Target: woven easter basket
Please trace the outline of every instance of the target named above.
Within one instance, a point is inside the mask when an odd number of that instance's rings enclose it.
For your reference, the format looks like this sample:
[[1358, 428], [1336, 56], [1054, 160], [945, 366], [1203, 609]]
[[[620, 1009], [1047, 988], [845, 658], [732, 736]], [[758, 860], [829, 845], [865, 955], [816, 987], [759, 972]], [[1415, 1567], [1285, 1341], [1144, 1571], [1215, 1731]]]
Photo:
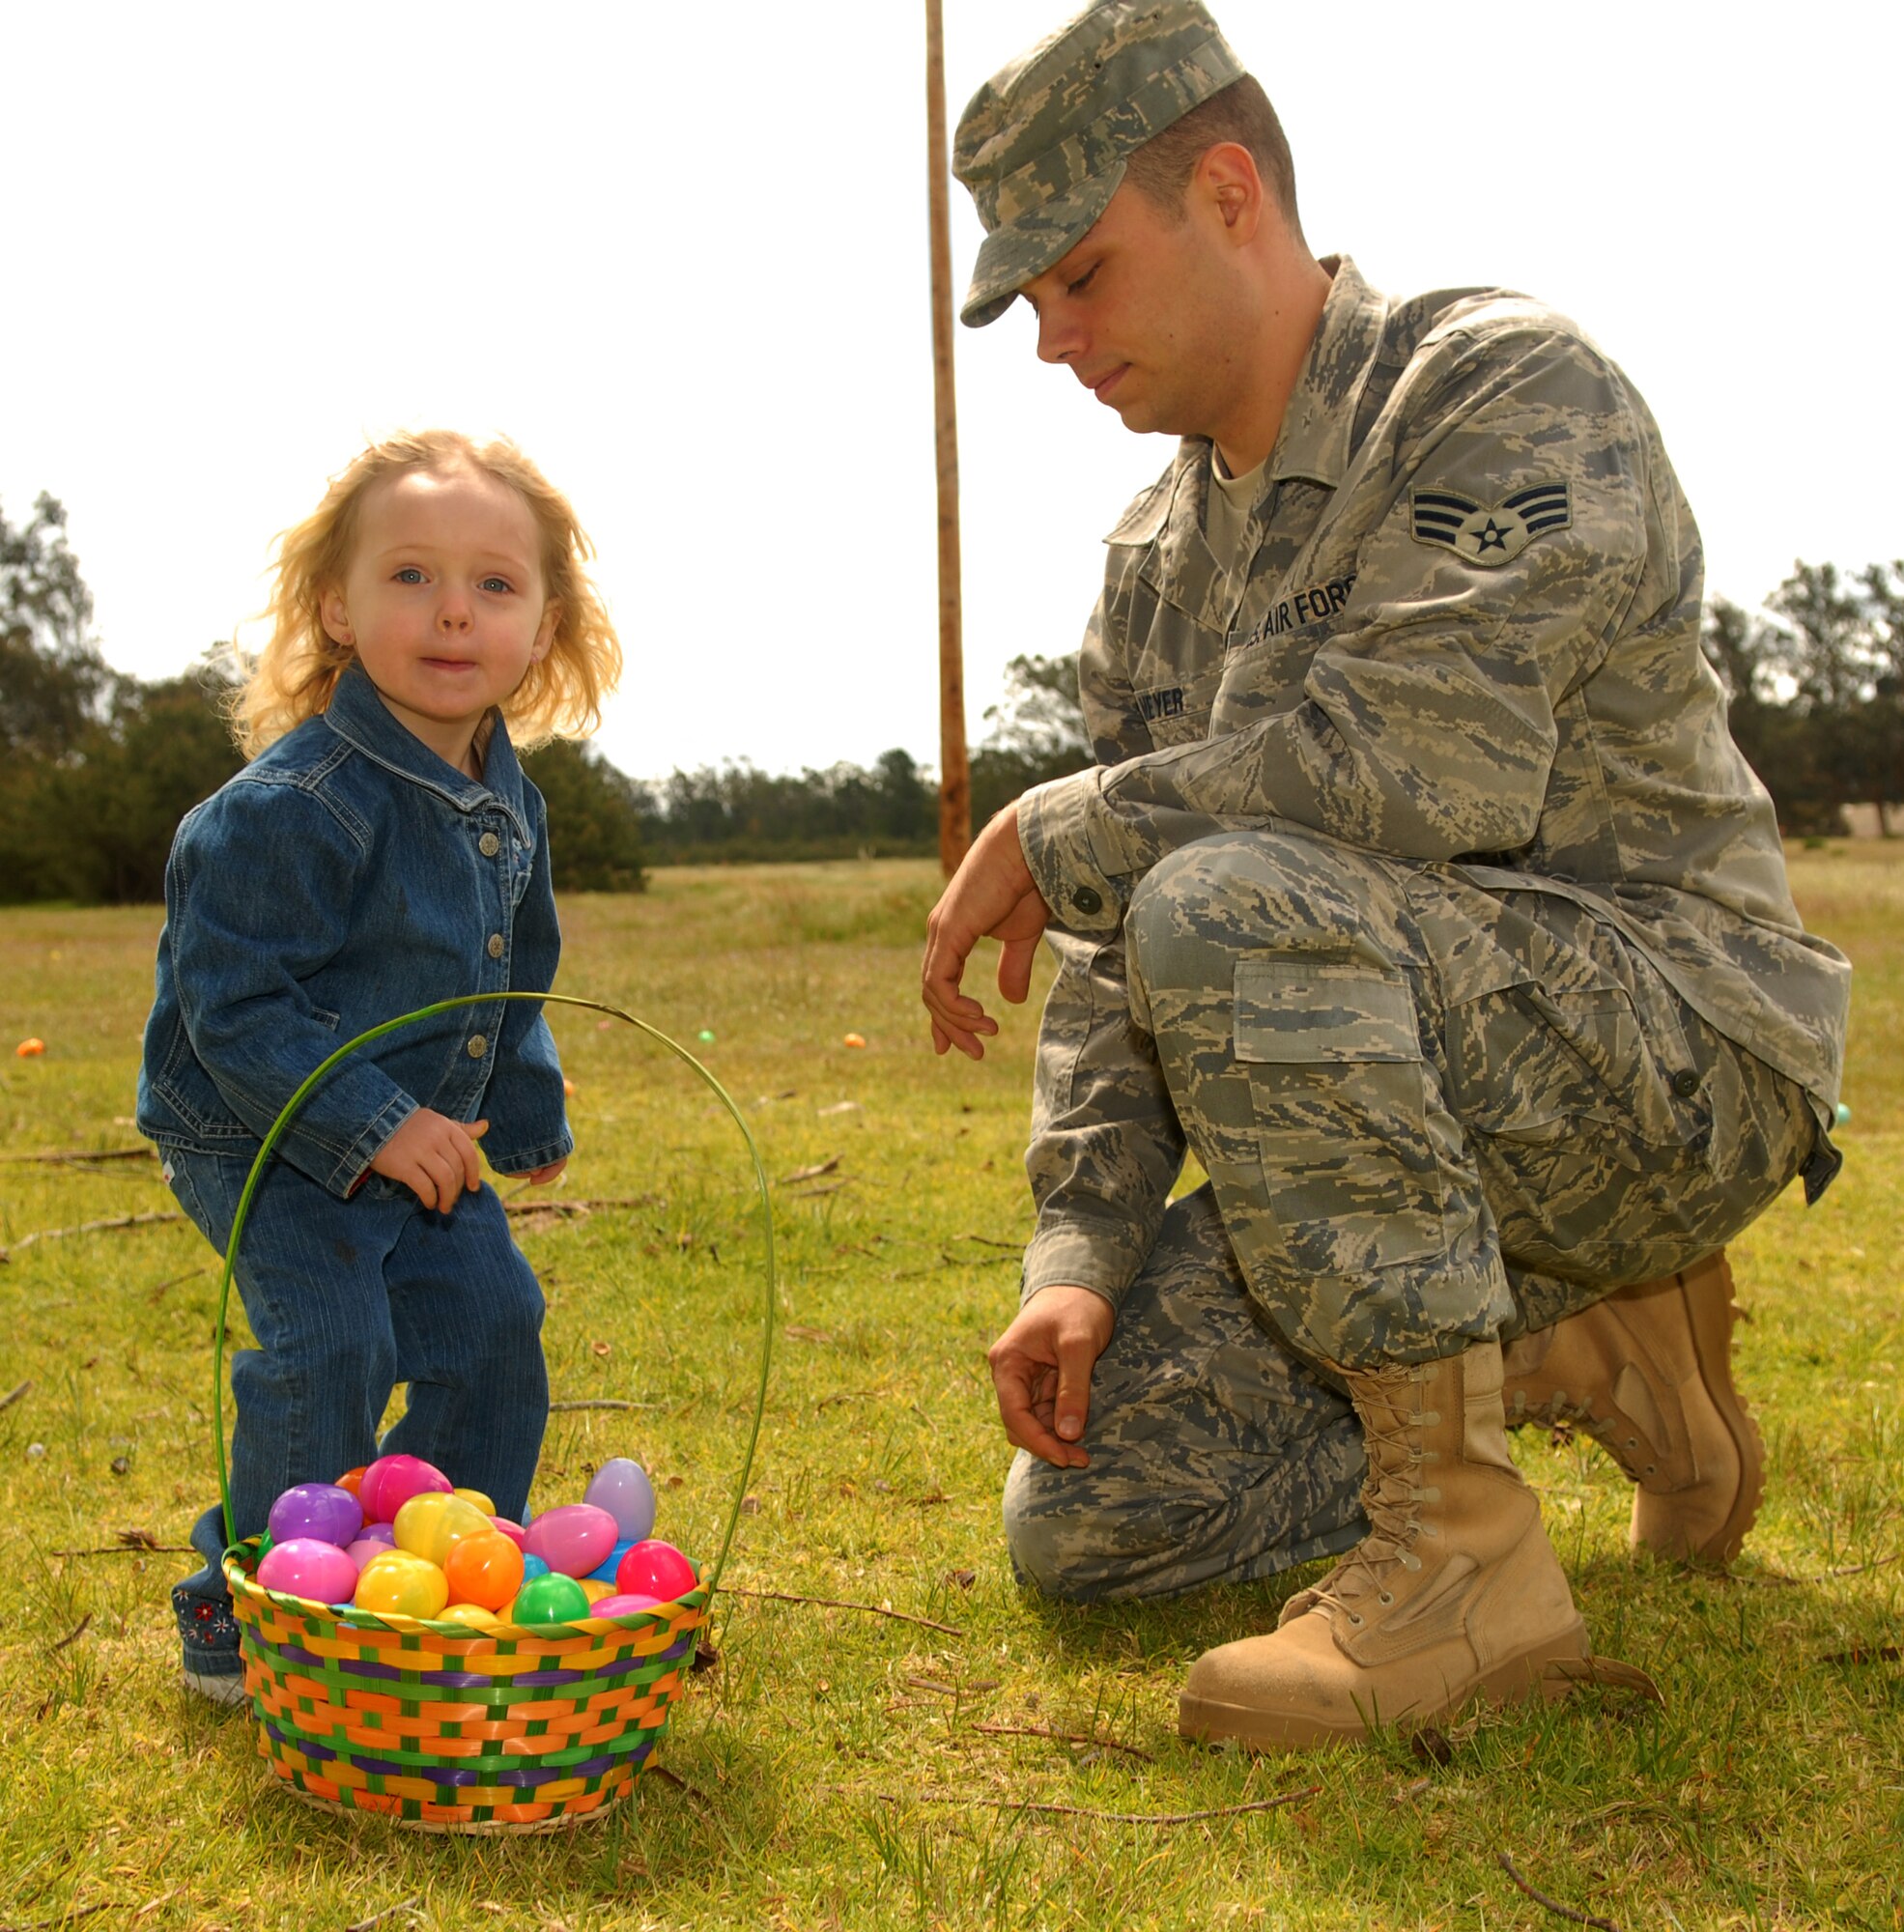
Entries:
[[[258, 1748], [275, 1775], [308, 1803], [349, 1813], [375, 1812], [409, 1830], [469, 1833], [545, 1833], [603, 1817], [649, 1762], [691, 1669], [697, 1638], [734, 1535], [759, 1433], [772, 1350], [776, 1289], [772, 1217], [766, 1176], [750, 1130], [730, 1095], [691, 1053], [645, 1022], [610, 1005], [560, 995], [487, 994], [443, 1001], [366, 1032], [332, 1054], [294, 1094], [261, 1145], [235, 1216], [219, 1298], [213, 1385], [214, 1430], [228, 1542], [223, 1566], [240, 1628], [246, 1691], [259, 1727]], [[752, 1160], [763, 1226], [765, 1289], [759, 1381], [741, 1471], [718, 1553], [694, 1589], [675, 1602], [631, 1616], [484, 1629], [311, 1603], [257, 1584], [258, 1539], [236, 1542], [222, 1416], [226, 1322], [235, 1256], [253, 1191], [278, 1141], [318, 1081], [352, 1052], [396, 1029], [461, 1007], [527, 998], [597, 1011], [632, 1025], [684, 1061], [711, 1089], [740, 1129]]]

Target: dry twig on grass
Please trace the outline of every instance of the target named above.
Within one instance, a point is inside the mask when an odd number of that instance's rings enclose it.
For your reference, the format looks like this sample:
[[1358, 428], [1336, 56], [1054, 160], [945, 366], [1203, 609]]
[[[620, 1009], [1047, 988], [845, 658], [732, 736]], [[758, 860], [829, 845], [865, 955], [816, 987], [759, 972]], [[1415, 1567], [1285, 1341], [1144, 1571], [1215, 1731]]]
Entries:
[[383, 1909], [344, 1928], [344, 1932], [369, 1932], [371, 1928], [400, 1913], [415, 1913], [422, 1904], [422, 1894], [416, 1894]]
[[1620, 1932], [1618, 1925], [1612, 1920], [1567, 1906], [1530, 1884], [1520, 1873], [1509, 1852], [1502, 1851], [1497, 1854], [1498, 1862], [1519, 1889], [1545, 1909], [1571, 1921], [1596, 1928], [1601, 1932]]
[[19, 1383], [0, 1399], [0, 1411], [4, 1410], [22, 1399], [31, 1389], [33, 1384], [30, 1378]]
[[1137, 1747], [1110, 1738], [1065, 1732], [1043, 1726], [980, 1722], [972, 1726], [975, 1731], [992, 1735], [1008, 1735], [1038, 1737], [1125, 1753], [1147, 1762], [1154, 1762], [1152, 1754]]
[[624, 1399], [599, 1398], [557, 1401], [553, 1401], [548, 1405], [549, 1412], [574, 1412], [587, 1410], [605, 1410], [621, 1411], [660, 1409], [668, 1406], [662, 1403], [642, 1403]]
[[181, 1210], [143, 1212], [90, 1221], [71, 1226], [31, 1232], [9, 1246], [0, 1247], [0, 1263], [8, 1262], [15, 1254], [40, 1241], [99, 1232], [112, 1232], [183, 1221], [186, 1218]]
[[840, 1156], [837, 1154], [819, 1163], [800, 1168], [782, 1178], [777, 1184], [783, 1186], [813, 1180], [833, 1172], [838, 1167]]
[[89, 1611], [83, 1616], [78, 1624], [64, 1637], [51, 1646], [48, 1654], [56, 1654], [68, 1648], [86, 1633], [93, 1619], [93, 1613]]
[[1223, 1806], [1174, 1813], [1125, 1813], [1040, 1801], [975, 1797], [952, 1793], [874, 1794], [888, 1804], [924, 1803], [1057, 1814], [1123, 1824], [1170, 1826], [1271, 1810], [1319, 1794], [1322, 1787], [1311, 1784], [1269, 1799]]
[[738, 1597], [852, 1610], [919, 1625], [951, 1635], [963, 1637], [963, 1630], [915, 1614], [894, 1610], [881, 1605], [776, 1591], [748, 1589], [723, 1583], [724, 1592]]
[[156, 1150], [147, 1144], [132, 1148], [106, 1150], [69, 1149], [0, 1155], [0, 1162], [11, 1163], [64, 1164], [85, 1165], [133, 1159], [157, 1159]]
[[68, 1909], [49, 1918], [27, 1921], [0, 1921], [0, 1932], [43, 1932], [43, 1928], [65, 1927], [106, 1911], [128, 1909], [126, 1901], [103, 1901], [87, 1906]]
[[136, 1528], [119, 1530], [115, 1545], [86, 1549], [58, 1549], [49, 1553], [58, 1557], [88, 1557], [92, 1556], [160, 1553], [197, 1554], [190, 1546], [160, 1546], [151, 1532]]
[[664, 1765], [650, 1761], [645, 1775], [657, 1776], [685, 1793], [692, 1801], [704, 1809], [713, 1810], [712, 1802], [696, 1787]]

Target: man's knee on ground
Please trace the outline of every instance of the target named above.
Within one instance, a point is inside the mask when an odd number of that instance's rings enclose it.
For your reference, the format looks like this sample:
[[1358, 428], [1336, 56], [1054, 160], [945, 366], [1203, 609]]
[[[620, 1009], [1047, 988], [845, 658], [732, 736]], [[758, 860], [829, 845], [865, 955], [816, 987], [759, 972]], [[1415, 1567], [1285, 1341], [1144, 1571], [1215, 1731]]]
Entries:
[[1088, 1501], [1074, 1471], [1060, 1470], [1021, 1453], [1008, 1475], [1001, 1505], [1006, 1543], [1017, 1579], [1055, 1599], [1086, 1602], [1103, 1594], [1109, 1550], [1093, 1532], [1097, 1513], [1079, 1505]]

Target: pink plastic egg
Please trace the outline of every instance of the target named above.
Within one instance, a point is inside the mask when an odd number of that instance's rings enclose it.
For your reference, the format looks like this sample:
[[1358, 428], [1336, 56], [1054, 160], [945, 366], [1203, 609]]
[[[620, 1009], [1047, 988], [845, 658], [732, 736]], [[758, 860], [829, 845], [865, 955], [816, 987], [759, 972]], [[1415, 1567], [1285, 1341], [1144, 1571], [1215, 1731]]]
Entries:
[[365, 1536], [353, 1541], [345, 1551], [360, 1573], [375, 1557], [387, 1551], [393, 1547], [388, 1541]]
[[255, 1577], [264, 1588], [327, 1605], [350, 1602], [358, 1585], [357, 1566], [342, 1548], [311, 1538], [295, 1538], [275, 1544], [261, 1560]]
[[524, 1525], [511, 1520], [493, 1514], [490, 1520], [497, 1530], [508, 1537], [521, 1548], [526, 1548], [526, 1531]]
[[592, 1605], [590, 1614], [597, 1617], [617, 1617], [633, 1615], [650, 1610], [659, 1606], [660, 1600], [644, 1594], [633, 1593], [617, 1593], [598, 1600]]
[[547, 1562], [552, 1572], [581, 1578], [597, 1568], [614, 1546], [618, 1533], [614, 1518], [608, 1511], [586, 1503], [554, 1507], [536, 1517], [527, 1527], [526, 1550]]
[[448, 1493], [454, 1489], [448, 1478], [431, 1464], [413, 1456], [399, 1454], [380, 1458], [366, 1468], [359, 1492], [366, 1521], [393, 1521], [402, 1504], [416, 1494], [431, 1492]]
[[646, 1594], [660, 1603], [673, 1603], [696, 1586], [697, 1578], [693, 1564], [675, 1547], [661, 1540], [651, 1539], [636, 1544], [623, 1558], [615, 1578], [616, 1594]]

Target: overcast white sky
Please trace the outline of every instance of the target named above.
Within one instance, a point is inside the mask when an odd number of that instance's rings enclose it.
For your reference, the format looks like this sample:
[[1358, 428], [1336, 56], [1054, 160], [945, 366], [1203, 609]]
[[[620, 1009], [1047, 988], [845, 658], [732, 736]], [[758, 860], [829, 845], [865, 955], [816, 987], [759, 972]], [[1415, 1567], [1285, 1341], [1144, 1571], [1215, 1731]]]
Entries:
[[[259, 607], [271, 536], [306, 512], [365, 437], [401, 423], [507, 430], [574, 498], [593, 535], [630, 665], [600, 742], [637, 775], [741, 756], [773, 770], [871, 758], [895, 744], [935, 762], [938, 737], [922, 0], [728, 0], [719, 7], [277, 0], [186, 8], [0, 0], [7, 269], [0, 309], [0, 501], [17, 522], [43, 488], [65, 500], [109, 661], [148, 677], [173, 673]], [[1345, 251], [1391, 292], [1492, 280], [1533, 291], [1577, 316], [1647, 393], [1706, 534], [1711, 589], [1755, 604], [1801, 556], [1853, 565], [1904, 554], [1904, 412], [1892, 368], [1899, 309], [1896, 9], [1650, 4], [1306, 7], [1230, 0], [1217, 14], [1286, 120], [1311, 244]], [[1022, 306], [986, 331], [958, 331], [967, 684], [975, 738], [1012, 654], [1073, 649], [1102, 568], [1097, 540], [1170, 448], [1127, 434], [1065, 373], [1038, 365]], [[945, 0], [952, 115], [984, 77], [1069, 12], [1067, 0]], [[955, 189], [953, 257], [961, 287], [980, 231]]]

